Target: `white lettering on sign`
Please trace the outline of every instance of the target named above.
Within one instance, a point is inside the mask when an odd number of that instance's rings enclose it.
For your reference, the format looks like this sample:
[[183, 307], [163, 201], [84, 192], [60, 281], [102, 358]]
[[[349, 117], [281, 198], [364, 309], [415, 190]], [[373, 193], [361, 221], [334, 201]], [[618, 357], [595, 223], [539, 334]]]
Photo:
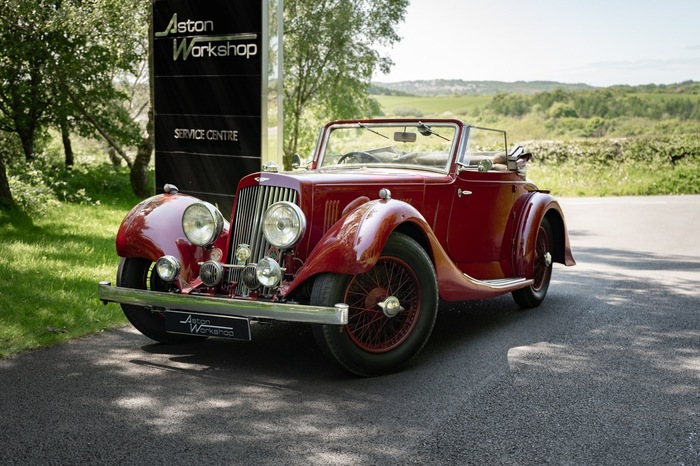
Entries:
[[[249, 59], [258, 55], [258, 44], [249, 42], [257, 39], [257, 34], [251, 33], [240, 33], [238, 34], [190, 36], [184, 37], [178, 42], [178, 38], [173, 38], [173, 61], [177, 61], [180, 57], [185, 62], [189, 57], [198, 58], [243, 57]], [[213, 20], [197, 21], [189, 20], [179, 22], [177, 13], [175, 13], [164, 31], [156, 32], [155, 36], [159, 38], [174, 34], [203, 33], [214, 33], [214, 24]]]
[[180, 324], [189, 324], [189, 331], [193, 334], [202, 334], [206, 335], [228, 337], [232, 338], [236, 337], [233, 327], [228, 327], [212, 325], [210, 319], [203, 319], [193, 318], [192, 315], [188, 315], [187, 319], [183, 321], [180, 321]]
[[[187, 38], [183, 38], [178, 45], [177, 39], [173, 39], [173, 60], [176, 61], [181, 55], [184, 62], [190, 56], [197, 58], [240, 56], [250, 58], [258, 53], [257, 44], [252, 43], [244, 44], [236, 44], [229, 41], [232, 40], [244, 40], [252, 35], [243, 34], [238, 35], [224, 36], [210, 36], [194, 37], [188, 42]], [[225, 44], [216, 45], [216, 42], [226, 41]], [[205, 43], [202, 45], [197, 45], [200, 43]]]
[[196, 33], [209, 32], [214, 32], [214, 22], [210, 20], [206, 21], [195, 21], [189, 20], [182, 22], [178, 22], [178, 17], [176, 12], [174, 14], [165, 30], [161, 32], [156, 32], [155, 37], [166, 37], [170, 34], [179, 34], [198, 32]]
[[174, 128], [174, 139], [195, 140], [223, 141], [236, 142], [239, 140], [239, 130], [224, 130], [184, 128]]

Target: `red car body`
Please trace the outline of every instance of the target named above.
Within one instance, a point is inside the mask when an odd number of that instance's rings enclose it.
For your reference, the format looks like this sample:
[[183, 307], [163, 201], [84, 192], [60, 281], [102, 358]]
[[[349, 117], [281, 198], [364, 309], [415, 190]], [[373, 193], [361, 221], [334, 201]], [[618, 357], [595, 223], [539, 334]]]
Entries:
[[[193, 244], [183, 226], [183, 215], [188, 207], [202, 202], [169, 186], [164, 194], [147, 199], [134, 208], [123, 221], [116, 238], [117, 252], [122, 258], [116, 287], [104, 282], [99, 287], [101, 300], [120, 302], [132, 323], [147, 336], [166, 343], [212, 335], [247, 339], [246, 326], [255, 321], [298, 321], [311, 323], [322, 350], [341, 365], [355, 374], [372, 375], [397, 369], [418, 353], [429, 337], [439, 302], [483, 299], [511, 292], [521, 307], [539, 306], [547, 292], [553, 262], [574, 266], [563, 211], [549, 192], [538, 189], [524, 174], [531, 156], [518, 147], [509, 153], [504, 132], [469, 126], [458, 120], [341, 120], [325, 125], [309, 169], [251, 174], [240, 181], [230, 222], [223, 221], [213, 239], [202, 245]], [[278, 248], [269, 241], [277, 235], [298, 234], [293, 244]], [[476, 147], [476, 134], [495, 136], [495, 147]], [[226, 327], [227, 319], [236, 320], [235, 331], [219, 335], [213, 327]], [[177, 277], [159, 277], [160, 270], [171, 271], [171, 263], [177, 265]], [[266, 209], [277, 203], [284, 203], [279, 219]], [[336, 153], [337, 146], [354, 148], [345, 154]], [[193, 320], [205, 326], [179, 325]], [[162, 269], [153, 266], [166, 256]], [[260, 223], [273, 218], [264, 229]]]

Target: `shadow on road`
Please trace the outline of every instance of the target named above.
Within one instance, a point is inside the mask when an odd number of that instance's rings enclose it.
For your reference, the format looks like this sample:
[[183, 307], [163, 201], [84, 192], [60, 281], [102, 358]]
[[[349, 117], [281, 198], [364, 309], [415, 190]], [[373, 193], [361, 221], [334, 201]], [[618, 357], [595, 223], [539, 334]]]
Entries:
[[4, 395], [0, 399], [0, 441], [4, 463], [41, 463], [314, 464], [428, 464], [481, 463], [630, 464], [642, 458], [657, 464], [700, 462], [699, 419], [700, 330], [697, 321], [698, 283], [675, 272], [699, 272], [700, 265], [694, 257], [658, 256], [601, 248], [577, 249], [577, 268], [556, 268], [549, 295], [540, 308], [520, 312], [510, 296], [472, 303], [443, 305], [431, 339], [422, 354], [404, 372], [368, 379], [351, 376], [324, 359], [306, 325], [254, 326], [251, 343], [211, 339], [198, 344], [171, 346], [155, 344], [129, 328], [0, 361]]

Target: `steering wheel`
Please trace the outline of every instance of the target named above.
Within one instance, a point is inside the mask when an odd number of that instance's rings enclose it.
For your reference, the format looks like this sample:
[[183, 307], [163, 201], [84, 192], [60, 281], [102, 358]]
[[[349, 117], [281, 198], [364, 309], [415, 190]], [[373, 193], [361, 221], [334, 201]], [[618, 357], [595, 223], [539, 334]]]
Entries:
[[336, 163], [339, 164], [344, 162], [350, 158], [355, 159], [359, 163], [367, 162], [382, 163], [380, 159], [374, 155], [364, 151], [354, 151], [346, 154], [340, 157]]

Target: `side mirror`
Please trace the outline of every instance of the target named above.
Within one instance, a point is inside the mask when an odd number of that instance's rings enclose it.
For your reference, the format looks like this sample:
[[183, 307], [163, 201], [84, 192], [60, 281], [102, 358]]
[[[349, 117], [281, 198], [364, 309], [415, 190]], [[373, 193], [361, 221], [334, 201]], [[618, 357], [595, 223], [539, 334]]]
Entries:
[[293, 170], [294, 169], [298, 169], [301, 165], [301, 159], [299, 155], [295, 153], [295, 154], [292, 155], [292, 159], [291, 161]]

